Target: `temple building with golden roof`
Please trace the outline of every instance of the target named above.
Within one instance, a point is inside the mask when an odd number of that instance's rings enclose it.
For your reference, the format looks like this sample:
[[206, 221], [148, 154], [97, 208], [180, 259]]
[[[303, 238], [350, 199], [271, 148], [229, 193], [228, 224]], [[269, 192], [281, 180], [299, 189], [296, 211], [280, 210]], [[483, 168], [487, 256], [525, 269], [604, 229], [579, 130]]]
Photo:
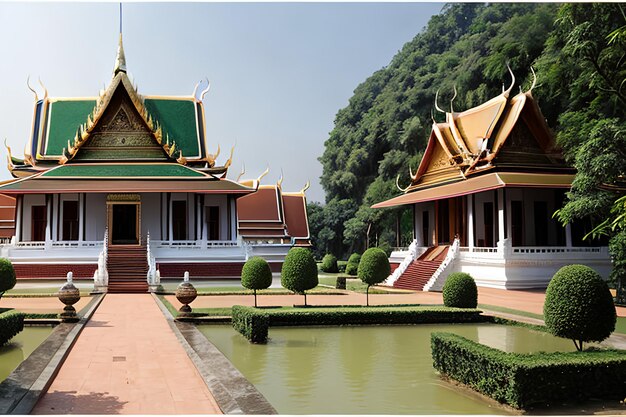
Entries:
[[462, 112], [454, 112], [452, 99], [449, 112], [441, 110], [435, 97], [435, 108], [445, 114], [445, 122], [434, 121], [425, 153], [415, 174], [409, 167], [410, 182], [401, 195], [373, 206], [379, 208], [407, 205], [413, 208], [414, 240], [409, 248], [394, 252], [390, 259], [395, 269], [385, 285], [420, 290], [441, 290], [446, 277], [452, 272], [466, 272], [472, 275], [479, 286], [512, 289], [545, 288], [553, 274], [565, 264], [584, 263], [607, 277], [611, 266], [606, 242], [582, 241], [587, 231], [583, 223], [561, 226], [553, 217], [554, 212], [561, 207], [576, 172], [566, 164], [532, 92], [533, 85], [528, 91], [510, 96], [516, 80], [511, 72], [513, 80], [509, 88], [485, 103]]
[[0, 248], [0, 255], [12, 260], [19, 278], [61, 278], [70, 270], [76, 278], [94, 278], [97, 286], [112, 291], [145, 291], [148, 285], [157, 286], [160, 278], [181, 278], [186, 270], [193, 277], [239, 277], [243, 264], [250, 256], [259, 255], [266, 258], [274, 271], [279, 271], [288, 249], [295, 245], [310, 246], [306, 210], [306, 187], [296, 193], [282, 192], [282, 178], [277, 185], [259, 185], [263, 175], [251, 180], [226, 178], [233, 159], [233, 148], [224, 164], [218, 164], [219, 146], [214, 154], [209, 153], [202, 100], [209, 87], [198, 93], [198, 84], [190, 97], [141, 96], [127, 74], [121, 33], [112, 81], [97, 97], [67, 98], [38, 97], [36, 91], [32, 134], [21, 159], [13, 156], [8, 146], [8, 168], [15, 179], [0, 184], [0, 237], [6, 241]]

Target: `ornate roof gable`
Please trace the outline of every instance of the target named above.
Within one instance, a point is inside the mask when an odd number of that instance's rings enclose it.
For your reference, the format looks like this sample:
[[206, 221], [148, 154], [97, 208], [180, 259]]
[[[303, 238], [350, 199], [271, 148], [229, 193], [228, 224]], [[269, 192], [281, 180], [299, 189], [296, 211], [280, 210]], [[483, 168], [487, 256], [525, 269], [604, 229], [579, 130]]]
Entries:
[[[73, 140], [68, 140], [68, 145], [58, 163], [64, 164], [70, 160], [75, 159], [99, 160], [104, 159], [168, 159], [172, 160], [177, 158], [180, 163], [186, 163], [181, 152], [176, 150], [176, 144], [167, 135], [163, 139], [163, 130], [159, 124], [149, 113], [144, 104], [143, 97], [138, 94], [124, 71], [117, 72], [108, 88], [101, 93], [92, 112], [87, 118], [86, 122], [79, 126]], [[146, 152], [142, 158], [134, 152], [126, 153], [133, 148]]]
[[554, 137], [531, 93], [536, 81], [536, 77], [530, 89], [511, 98], [509, 96], [516, 80], [511, 72], [513, 80], [510, 87], [501, 94], [478, 106], [459, 113], [453, 111], [451, 103], [450, 113], [441, 110], [435, 100], [435, 107], [446, 114], [446, 123], [438, 123], [433, 120], [433, 126], [426, 150], [416, 173], [410, 171], [411, 183], [400, 191], [408, 192], [421, 188], [464, 179], [468, 176], [496, 167], [537, 168], [565, 168], [562, 157], [556, 146]]

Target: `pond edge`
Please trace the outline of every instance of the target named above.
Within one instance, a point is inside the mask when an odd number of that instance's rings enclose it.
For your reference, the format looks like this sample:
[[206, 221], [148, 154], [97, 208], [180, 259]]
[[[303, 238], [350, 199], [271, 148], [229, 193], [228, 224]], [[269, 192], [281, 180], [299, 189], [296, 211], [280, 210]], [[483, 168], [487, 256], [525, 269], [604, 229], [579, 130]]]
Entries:
[[193, 324], [175, 321], [172, 315], [156, 295], [152, 294], [153, 298], [166, 318], [170, 327], [185, 350], [224, 414], [269, 415], [278, 413], [274, 408], [252, 383], [246, 379], [243, 375]]

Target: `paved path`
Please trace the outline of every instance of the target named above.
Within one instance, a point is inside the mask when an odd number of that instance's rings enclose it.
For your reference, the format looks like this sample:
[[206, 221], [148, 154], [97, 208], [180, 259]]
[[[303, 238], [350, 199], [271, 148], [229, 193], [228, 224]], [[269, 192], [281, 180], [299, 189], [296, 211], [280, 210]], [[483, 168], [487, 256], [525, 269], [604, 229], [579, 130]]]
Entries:
[[217, 414], [221, 413], [206, 385], [174, 334], [162, 313], [149, 294], [108, 294], [82, 332], [47, 393], [39, 401], [31, 414]]

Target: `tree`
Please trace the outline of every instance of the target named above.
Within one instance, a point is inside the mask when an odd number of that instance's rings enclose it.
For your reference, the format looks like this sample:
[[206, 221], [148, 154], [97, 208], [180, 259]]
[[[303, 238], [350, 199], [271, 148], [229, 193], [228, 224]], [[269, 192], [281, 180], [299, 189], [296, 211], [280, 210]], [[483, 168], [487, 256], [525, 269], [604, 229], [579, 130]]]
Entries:
[[281, 285], [286, 288], [295, 293], [304, 295], [304, 304], [307, 305], [306, 296], [306, 291], [316, 287], [318, 284], [318, 273], [317, 266], [312, 254], [308, 249], [300, 247], [295, 247], [290, 249], [283, 263], [281, 274]]
[[16, 275], [12, 264], [10, 260], [5, 258], [0, 258], [0, 299], [7, 290], [12, 289], [16, 284]]
[[361, 281], [367, 284], [366, 297], [366, 305], [369, 306], [369, 289], [371, 285], [375, 285], [384, 281], [390, 274], [390, 266], [388, 258], [385, 252], [378, 248], [370, 248], [364, 252], [359, 263], [357, 274]]
[[556, 213], [563, 224], [586, 218], [597, 226], [586, 238], [597, 238], [602, 235], [608, 236], [613, 265], [611, 279], [616, 282], [618, 302], [626, 303], [626, 292], [624, 288], [626, 280], [626, 252], [622, 250], [624, 246], [623, 228], [615, 221], [624, 211], [617, 202], [626, 192], [626, 154], [623, 149], [626, 142], [626, 103], [625, 98], [626, 74], [626, 42], [621, 35], [626, 19], [621, 4], [564, 4], [559, 11], [556, 29], [549, 39], [545, 53], [539, 61], [539, 70], [548, 73], [547, 93], [549, 99], [561, 108], [557, 139], [570, 163], [576, 167], [577, 173], [563, 208]]
[[361, 256], [361, 255], [357, 253], [353, 253], [349, 258], [346, 266], [345, 273], [349, 275], [357, 275], [358, 271], [358, 266], [360, 262]]
[[265, 259], [255, 256], [246, 261], [242, 269], [241, 281], [243, 287], [254, 290], [254, 304], [257, 308], [257, 290], [266, 289], [272, 284], [272, 274], [270, 266]]
[[596, 341], [600, 342], [608, 337], [615, 330], [616, 314], [614, 303], [608, 287], [599, 274], [589, 267], [582, 265], [569, 265], [560, 269], [553, 277], [546, 291], [544, 307], [544, 317], [547, 328], [555, 336], [572, 339], [578, 351], [582, 351], [584, 342]]

